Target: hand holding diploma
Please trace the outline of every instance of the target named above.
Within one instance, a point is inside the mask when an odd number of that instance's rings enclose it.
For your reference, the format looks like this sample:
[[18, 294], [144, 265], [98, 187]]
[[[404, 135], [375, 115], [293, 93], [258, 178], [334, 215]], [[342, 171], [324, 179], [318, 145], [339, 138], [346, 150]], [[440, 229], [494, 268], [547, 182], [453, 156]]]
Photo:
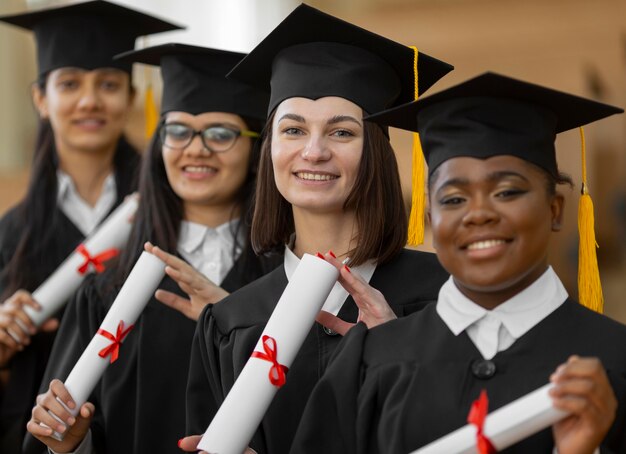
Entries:
[[[144, 251], [138, 260], [114, 301], [96, 333], [75, 365], [64, 384], [53, 380], [47, 393], [41, 396], [33, 410], [32, 417], [28, 425], [30, 432], [52, 448], [53, 439], [61, 441], [67, 432], [75, 438], [86, 433], [78, 429], [73, 429], [73, 424], [82, 419], [76, 417], [108, 366], [124, 356], [122, 344], [127, 335], [131, 334], [131, 329], [153, 294], [164, 275], [165, 264], [155, 256]], [[43, 432], [35, 426], [41, 423], [56, 429], [51, 432], [47, 430]], [[71, 428], [58, 431], [59, 424]], [[93, 406], [85, 411], [93, 412]], [[124, 367], [123, 363], [117, 367]]]
[[[391, 320], [397, 318], [381, 292], [371, 286], [357, 273], [352, 271], [349, 267], [338, 260], [330, 250], [328, 253], [324, 254], [323, 258], [337, 268], [339, 275], [338, 281], [351, 296], [359, 309], [359, 313], [357, 322], [364, 322], [369, 329]], [[356, 323], [347, 322], [332, 314], [325, 311], [321, 311], [316, 319], [318, 323], [344, 336]]]
[[551, 381], [554, 385], [550, 391], [554, 407], [570, 414], [569, 416], [553, 425], [555, 444], [559, 454], [574, 454], [593, 453], [603, 440], [614, 421], [617, 408], [617, 401], [603, 366], [597, 358], [582, 358], [573, 355], [566, 363], [560, 366], [551, 377]]
[[162, 303], [180, 312], [184, 315], [192, 320], [197, 321], [204, 307], [208, 304], [214, 304], [226, 297], [229, 293], [217, 285], [182, 259], [172, 254], [166, 252], [150, 243], [146, 243], [145, 250], [153, 254], [163, 261], [167, 265], [165, 269], [166, 274], [174, 280], [179, 286], [190, 298], [186, 299], [174, 293], [164, 290], [159, 289], [155, 294], [155, 298]]
[[598, 359], [573, 356], [566, 363], [560, 366], [550, 378], [552, 382], [488, 414], [484, 420], [477, 423], [474, 417], [470, 417], [471, 423], [413, 452], [412, 454], [437, 454], [443, 452], [450, 454], [473, 454], [481, 451], [477, 448], [485, 441], [499, 451], [552, 426], [556, 447], [559, 454], [592, 454], [606, 435], [615, 417], [617, 402], [603, 366]]
[[[56, 452], [73, 452], [87, 434], [95, 409], [94, 405], [89, 402], [83, 403], [75, 417], [71, 411], [76, 409], [76, 405], [67, 389], [60, 380], [55, 379], [51, 382], [47, 392], [38, 396], [36, 400], [36, 405], [33, 409], [31, 419], [27, 425], [27, 430], [43, 443]], [[59, 440], [53, 436], [55, 431], [63, 435], [63, 439]]]

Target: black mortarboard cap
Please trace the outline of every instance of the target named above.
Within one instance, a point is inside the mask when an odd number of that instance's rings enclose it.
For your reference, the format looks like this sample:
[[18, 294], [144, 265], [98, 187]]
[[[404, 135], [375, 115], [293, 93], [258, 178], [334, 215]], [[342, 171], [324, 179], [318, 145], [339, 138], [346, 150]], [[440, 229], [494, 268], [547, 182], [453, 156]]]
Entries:
[[163, 82], [161, 114], [171, 111], [184, 111], [195, 115], [204, 112], [227, 112], [262, 120], [266, 118], [268, 95], [245, 84], [225, 78], [226, 73], [236, 65], [246, 54], [176, 43], [170, 43], [134, 51], [126, 52], [116, 57], [117, 60], [160, 66]]
[[64, 67], [75, 67], [89, 69], [108, 67], [118, 68], [130, 72], [131, 64], [126, 62], [113, 62], [113, 56], [117, 54], [134, 48], [136, 38], [140, 36], [183, 28], [179, 26], [127, 7], [102, 0], [89, 1], [39, 9], [18, 14], [0, 16], [1, 21], [33, 31], [36, 39], [38, 60], [38, 75], [43, 75], [52, 70]]
[[542, 167], [553, 175], [558, 176], [554, 141], [556, 134], [622, 112], [620, 108], [494, 73], [488, 72], [433, 95], [370, 116], [365, 119], [384, 125], [419, 132], [425, 157], [431, 174], [442, 162], [454, 157], [463, 156], [482, 158], [499, 155], [513, 155]]
[[[304, 97], [312, 99], [328, 96], [338, 96], [349, 100], [371, 113], [416, 99], [414, 62], [415, 54], [413, 49], [302, 4], [288, 16], [229, 73], [228, 77], [236, 79], [271, 93], [269, 108], [270, 113], [283, 100], [293, 97]], [[438, 80], [454, 68], [450, 65], [420, 52], [417, 61], [419, 94], [425, 91]]]

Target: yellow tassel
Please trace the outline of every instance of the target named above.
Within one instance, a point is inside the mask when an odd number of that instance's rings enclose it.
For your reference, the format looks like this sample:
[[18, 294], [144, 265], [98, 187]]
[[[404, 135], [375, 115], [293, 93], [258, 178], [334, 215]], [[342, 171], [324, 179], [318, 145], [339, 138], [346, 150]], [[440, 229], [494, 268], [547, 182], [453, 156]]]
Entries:
[[[424, 240], [424, 222], [425, 200], [424, 188], [425, 186], [425, 170], [424, 159], [421, 144], [418, 133], [413, 133], [412, 162], [412, 200], [408, 231], [408, 245], [415, 246], [422, 244]], [[418, 100], [419, 95], [418, 82], [418, 72], [417, 65], [419, 52], [416, 47], [411, 46], [414, 52], [414, 99]]]
[[150, 139], [154, 133], [157, 127], [159, 119], [159, 114], [154, 99], [152, 85], [148, 84], [145, 94], [144, 106], [145, 124], [145, 135], [146, 139]]
[[583, 127], [580, 128], [582, 155], [582, 183], [581, 196], [579, 200], [578, 215], [579, 243], [578, 276], [578, 280], [579, 302], [586, 307], [600, 313], [603, 313], [603, 296], [598, 265], [596, 248], [598, 247], [595, 236], [594, 223], [594, 212], [592, 199], [588, 192], [585, 157], [585, 141]]

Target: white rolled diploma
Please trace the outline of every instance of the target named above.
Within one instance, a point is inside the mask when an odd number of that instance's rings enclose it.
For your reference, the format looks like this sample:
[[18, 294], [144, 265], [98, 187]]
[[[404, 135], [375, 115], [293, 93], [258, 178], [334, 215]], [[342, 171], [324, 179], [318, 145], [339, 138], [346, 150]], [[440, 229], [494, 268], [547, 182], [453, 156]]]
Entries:
[[[100, 326], [100, 330], [105, 330], [114, 335], [116, 334], [120, 321], [123, 321], [125, 329], [134, 324], [143, 310], [154, 294], [165, 273], [165, 263], [153, 255], [144, 251], [136, 263]], [[110, 345], [112, 341], [100, 334], [96, 334], [92, 339], [75, 365], [65, 382], [65, 386], [76, 404], [75, 408], [69, 411], [76, 417], [80, 408], [86, 401], [110, 363], [110, 356], [102, 357], [98, 353]], [[58, 439], [62, 439], [62, 435], [55, 432], [53, 436]], [[121, 347], [120, 352], [120, 359], [124, 353]], [[131, 330], [129, 335], [133, 335]]]
[[[277, 360], [279, 364], [290, 367], [316, 318], [338, 278], [338, 270], [332, 265], [324, 260], [308, 254], [304, 254], [275, 308], [256, 346], [254, 351], [265, 352], [261, 341], [266, 334], [276, 340]], [[279, 388], [270, 382], [269, 375], [273, 363], [259, 358], [250, 357], [199, 443], [198, 448], [213, 454], [242, 454], [248, 445], [275, 395]]]
[[[498, 451], [506, 448], [552, 425], [569, 415], [565, 412], [553, 407], [552, 400], [548, 393], [553, 384], [547, 384], [542, 387], [510, 403], [487, 415], [483, 428], [483, 433]], [[475, 425], [467, 425], [411, 453], [412, 454], [476, 454], [476, 437], [477, 429]]]
[[[87, 272], [82, 274], [77, 271], [85, 262], [85, 257], [75, 250], [63, 262], [32, 294], [33, 299], [41, 305], [41, 310], [36, 310], [29, 306], [24, 306], [24, 310], [36, 326], [39, 326], [63, 306], [78, 289], [88, 273], [93, 272], [93, 265], [89, 264]], [[132, 222], [130, 221], [137, 210], [139, 202], [138, 197], [130, 196], [107, 217], [107, 218], [83, 243], [90, 255], [95, 256], [102, 252], [112, 248], [119, 249], [126, 244], [132, 228]]]

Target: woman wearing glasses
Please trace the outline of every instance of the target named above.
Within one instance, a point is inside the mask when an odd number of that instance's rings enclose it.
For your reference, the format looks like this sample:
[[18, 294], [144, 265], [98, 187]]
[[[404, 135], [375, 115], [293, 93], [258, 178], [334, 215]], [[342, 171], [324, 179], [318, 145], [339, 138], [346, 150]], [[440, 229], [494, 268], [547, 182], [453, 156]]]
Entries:
[[31, 294], [125, 197], [136, 189], [136, 174], [141, 158], [122, 135], [133, 104], [134, 93], [130, 65], [112, 61], [114, 55], [133, 46], [137, 36], [178, 28], [172, 24], [127, 8], [102, 1], [52, 7], [0, 18], [3, 22], [33, 31], [37, 47], [38, 79], [32, 86], [33, 101], [40, 118], [30, 179], [25, 197], [0, 220], [0, 453], [18, 453], [30, 413], [48, 358], [62, 310], [37, 330], [24, 310], [24, 306], [38, 307]]
[[[121, 453], [178, 453], [177, 442], [185, 432], [185, 392], [191, 344], [196, 323], [193, 311], [175, 310], [152, 299], [125, 341], [118, 361], [109, 367], [94, 393], [74, 421], [59, 403], [57, 397], [72, 409], [70, 398], [62, 383], [100, 324], [115, 295], [148, 241], [167, 251], [177, 251], [179, 257], [168, 272], [176, 274], [175, 268], [185, 260], [213, 283], [219, 298], [255, 279], [271, 269], [273, 260], [256, 257], [249, 246], [249, 225], [246, 221], [258, 159], [255, 144], [267, 106], [267, 98], [244, 85], [224, 79], [224, 74], [242, 58], [242, 54], [175, 44], [169, 44], [129, 53], [122, 58], [149, 64], [160, 64], [164, 83], [161, 125], [142, 163], [140, 182], [141, 204], [128, 247], [120, 258], [119, 269], [92, 280], [83, 287], [68, 309], [68, 317], [73, 323], [61, 327], [44, 383], [47, 391], [39, 397], [27, 429], [55, 452], [76, 452]], [[185, 295], [167, 275], [158, 291], [180, 301], [185, 301]], [[43, 423], [65, 434], [63, 443], [50, 438], [51, 431], [38, 424]], [[67, 428], [51, 417], [49, 410], [67, 424]]]

